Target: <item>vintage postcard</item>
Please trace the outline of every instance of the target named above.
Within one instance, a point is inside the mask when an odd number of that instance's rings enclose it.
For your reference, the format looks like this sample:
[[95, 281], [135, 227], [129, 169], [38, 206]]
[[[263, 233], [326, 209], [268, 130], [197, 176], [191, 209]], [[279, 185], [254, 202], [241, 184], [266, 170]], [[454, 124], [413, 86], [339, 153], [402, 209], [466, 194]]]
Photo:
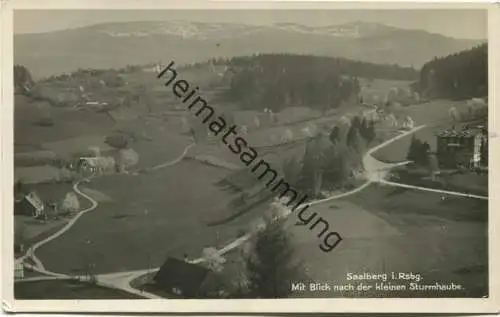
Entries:
[[492, 313], [499, 310], [498, 237], [499, 216], [493, 193], [500, 187], [494, 180], [498, 158], [495, 104], [499, 87], [500, 8], [488, 3], [403, 3], [211, 2], [97, 1], [7, 1], [2, 3], [2, 154], [3, 310], [15, 312], [416, 312]]

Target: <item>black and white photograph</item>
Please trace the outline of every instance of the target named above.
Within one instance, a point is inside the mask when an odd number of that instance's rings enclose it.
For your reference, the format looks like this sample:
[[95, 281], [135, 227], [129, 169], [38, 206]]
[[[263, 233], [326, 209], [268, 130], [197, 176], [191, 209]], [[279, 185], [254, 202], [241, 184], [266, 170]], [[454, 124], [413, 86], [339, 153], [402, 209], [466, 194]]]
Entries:
[[493, 137], [489, 80], [488, 6], [447, 8], [361, 8], [293, 9], [278, 5], [265, 9], [161, 8], [126, 9], [114, 8], [12, 9], [12, 85], [12, 133], [11, 167], [12, 178], [3, 178], [13, 230], [6, 258], [12, 259], [10, 291], [15, 301], [46, 300], [129, 300], [161, 299], [166, 306], [170, 300], [317, 299], [492, 299], [489, 185], [489, 161], [493, 156], [490, 142]]

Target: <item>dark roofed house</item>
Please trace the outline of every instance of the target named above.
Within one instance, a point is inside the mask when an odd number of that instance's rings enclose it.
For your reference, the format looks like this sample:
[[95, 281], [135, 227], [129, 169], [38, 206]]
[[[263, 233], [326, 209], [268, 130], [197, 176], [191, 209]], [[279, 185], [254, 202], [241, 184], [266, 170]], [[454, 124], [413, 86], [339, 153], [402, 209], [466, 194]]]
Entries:
[[209, 294], [217, 291], [213, 282], [217, 275], [207, 268], [200, 265], [187, 262], [186, 261], [174, 258], [168, 258], [153, 278], [155, 288], [172, 295], [184, 298], [205, 298], [209, 297]]
[[44, 207], [45, 207], [43, 202], [35, 192], [31, 192], [21, 197], [16, 197], [15, 201], [14, 212], [16, 214], [37, 217], [43, 215], [44, 211]]

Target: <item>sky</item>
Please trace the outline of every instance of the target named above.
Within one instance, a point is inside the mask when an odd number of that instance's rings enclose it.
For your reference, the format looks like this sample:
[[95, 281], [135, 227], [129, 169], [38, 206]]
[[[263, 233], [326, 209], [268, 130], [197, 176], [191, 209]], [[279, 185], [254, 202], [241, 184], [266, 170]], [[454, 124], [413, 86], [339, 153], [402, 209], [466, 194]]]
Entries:
[[38, 33], [80, 27], [109, 22], [183, 20], [201, 22], [238, 23], [264, 25], [276, 23], [289, 22], [312, 26], [317, 26], [341, 24], [356, 21], [375, 22], [406, 29], [420, 29], [456, 38], [471, 39], [487, 39], [487, 10], [473, 9], [417, 9], [411, 10], [15, 10], [14, 17], [14, 33]]

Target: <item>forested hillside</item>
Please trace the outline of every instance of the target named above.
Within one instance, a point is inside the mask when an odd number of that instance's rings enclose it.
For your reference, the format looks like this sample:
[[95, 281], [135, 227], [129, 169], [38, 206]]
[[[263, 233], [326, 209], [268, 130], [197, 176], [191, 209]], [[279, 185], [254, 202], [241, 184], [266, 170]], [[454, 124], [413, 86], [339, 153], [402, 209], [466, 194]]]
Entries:
[[450, 98], [459, 100], [474, 97], [483, 97], [487, 95], [488, 91], [488, 45], [486, 43], [479, 46], [440, 58], [436, 58], [424, 65], [420, 74], [419, 89], [427, 96], [431, 98]]
[[227, 63], [233, 72], [229, 91], [227, 95], [230, 100], [235, 102], [244, 108], [256, 107], [260, 109], [268, 108], [277, 111], [290, 106], [304, 106], [324, 110], [339, 106], [341, 101], [356, 97], [360, 89], [358, 77], [400, 80], [414, 80], [419, 77], [416, 69], [409, 67], [400, 67], [396, 65], [381, 65], [338, 58], [283, 54], [267, 54], [248, 57], [238, 57], [230, 59]]

